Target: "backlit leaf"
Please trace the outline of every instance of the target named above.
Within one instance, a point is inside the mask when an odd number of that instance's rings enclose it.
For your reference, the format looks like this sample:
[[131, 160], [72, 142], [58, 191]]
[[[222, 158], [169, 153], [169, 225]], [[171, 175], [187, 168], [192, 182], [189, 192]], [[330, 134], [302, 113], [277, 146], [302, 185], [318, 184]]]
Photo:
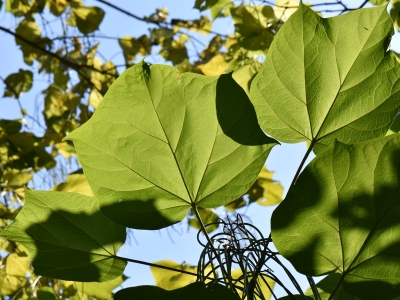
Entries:
[[396, 134], [352, 145], [348, 145], [337, 142], [325, 150], [307, 166], [285, 199], [272, 214], [272, 238], [279, 252], [289, 260], [300, 273], [316, 276], [335, 272], [341, 274], [343, 281], [342, 285], [346, 292], [364, 299], [389, 299], [400, 296], [400, 275], [398, 265], [400, 254], [398, 250], [400, 237], [400, 206], [399, 197], [400, 187], [398, 175], [400, 171], [400, 135]]
[[19, 256], [15, 253], [11, 253], [6, 259], [5, 265], [0, 271], [0, 295], [4, 296], [6, 295], [10, 295], [19, 289], [21, 285], [24, 285], [27, 281], [26, 275], [30, 268], [30, 262], [29, 257], [23, 256]]
[[137, 298], [137, 299], [146, 300], [200, 300], [240, 300], [240, 297], [224, 286], [217, 284], [210, 284], [206, 286], [203, 282], [196, 282], [181, 288], [170, 291], [168, 291], [156, 286], [140, 286], [123, 289], [117, 292], [114, 297], [114, 300], [123, 300]]
[[5, 80], [6, 85], [5, 90], [3, 97], [12, 97], [19, 98], [20, 94], [24, 92], [26, 92], [30, 90], [32, 86], [33, 77], [33, 73], [32, 72], [28, 70], [24, 70], [20, 69], [18, 73], [14, 73], [9, 75]]
[[93, 194], [84, 174], [72, 174], [67, 177], [66, 181], [55, 186], [50, 190], [54, 191], [67, 192], [72, 192], [77, 193], [88, 196], [93, 196]]
[[293, 13], [298, 9], [299, 5], [299, 1], [297, 0], [277, 0], [274, 7], [274, 12], [277, 19], [286, 22]]
[[[210, 225], [206, 227], [208, 233], [212, 232], [218, 228], [218, 224], [212, 224], [210, 223], [215, 223], [218, 221], [219, 217], [214, 211], [213, 209], [208, 209], [199, 207], [198, 210], [200, 216], [203, 222], [203, 224], [207, 225], [210, 224]], [[189, 226], [190, 226], [198, 230], [202, 229], [201, 225], [195, 215], [195, 214], [192, 209], [189, 212], [188, 222]]]
[[[264, 299], [268, 300], [271, 299], [272, 294], [271, 291], [274, 288], [275, 282], [271, 279], [269, 277], [263, 276], [264, 280], [263, 280], [260, 275], [257, 281], [259, 287], [260, 288], [255, 291], [254, 298], [256, 300]], [[245, 279], [244, 279], [242, 270], [240, 269], [236, 269], [231, 272], [232, 279], [236, 279], [235, 285], [239, 296], [242, 298], [244, 285], [243, 283]], [[250, 283], [253, 277], [249, 274], [247, 275], [249, 275], [246, 279], [248, 284]], [[264, 298], [259, 297], [257, 294], [262, 293], [262, 294]]]
[[75, 282], [74, 285], [78, 292], [77, 294], [79, 295], [83, 293], [88, 296], [103, 300], [106, 299], [112, 299], [112, 291], [119, 286], [124, 282], [124, 276], [122, 275], [108, 282]]
[[86, 35], [95, 31], [99, 29], [99, 26], [103, 19], [105, 12], [100, 8], [95, 6], [91, 6], [85, 7], [79, 2], [72, 2], [71, 6], [72, 8], [72, 15], [73, 21], [70, 21], [70, 24], [76, 26], [80, 32]]
[[114, 221], [129, 227], [152, 229], [168, 226], [183, 219], [189, 208], [196, 206], [211, 208], [226, 204], [246, 192], [256, 178], [276, 141], [264, 135], [259, 126], [252, 106], [245, 93], [235, 82], [229, 74], [218, 77], [208, 77], [191, 73], [179, 74], [175, 68], [164, 65], [149, 66], [144, 61], [128, 69], [114, 82], [91, 119], [66, 138], [73, 141], [88, 181], [104, 213]]
[[393, 32], [392, 23], [385, 6], [358, 10], [339, 16], [327, 19], [322, 18], [302, 3], [299, 8], [287, 22], [280, 29], [258, 74], [252, 83], [250, 97], [255, 107], [261, 126], [265, 132], [282, 141], [292, 143], [307, 141], [315, 141], [318, 152], [336, 139], [349, 144], [382, 136], [386, 133], [399, 108], [400, 84], [400, 66], [392, 52], [387, 52], [388, 42]]
[[[155, 281], [155, 285], [166, 290], [172, 290], [180, 288], [188, 285], [196, 281], [197, 277], [187, 274], [172, 271], [155, 267], [151, 267], [152, 274]], [[176, 269], [191, 272], [197, 274], [197, 266], [189, 266], [186, 262], [179, 264], [173, 261], [169, 260], [156, 261], [155, 264], [156, 264]]]
[[210, 9], [212, 20], [213, 21], [219, 16], [221, 12], [226, 6], [230, 4], [230, 0], [196, 0], [194, 7], [195, 8], [200, 9], [198, 10], [203, 11], [207, 9]]
[[55, 300], [59, 299], [55, 293], [53, 288], [52, 287], [44, 286], [46, 287], [42, 287], [37, 290], [37, 296], [38, 300]]
[[126, 233], [125, 228], [112, 222], [100, 212], [96, 199], [94, 198], [74, 193], [60, 192], [36, 191], [32, 192], [26, 189], [26, 201], [24, 206], [13, 223], [7, 227], [1, 232], [1, 236], [20, 243], [28, 249], [36, 274], [60, 279], [80, 281], [109, 281], [121, 275], [125, 268], [126, 262], [115, 258], [116, 253], [125, 240]]

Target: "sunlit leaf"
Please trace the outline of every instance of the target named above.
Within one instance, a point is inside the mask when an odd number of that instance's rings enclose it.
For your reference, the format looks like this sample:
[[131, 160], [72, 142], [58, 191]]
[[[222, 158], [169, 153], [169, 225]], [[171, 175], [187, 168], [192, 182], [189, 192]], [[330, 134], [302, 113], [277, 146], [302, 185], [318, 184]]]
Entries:
[[369, 0], [369, 2], [375, 5], [381, 5], [386, 3], [390, 1], [388, 0]]
[[[400, 66], [391, 52], [387, 52], [388, 42], [393, 32], [392, 22], [384, 6], [359, 10], [325, 20], [303, 4], [298, 9], [279, 31], [260, 71], [252, 83], [250, 97], [255, 107], [261, 126], [265, 132], [282, 141], [292, 143], [307, 141], [315, 141], [316, 145], [313, 149], [319, 151], [336, 139], [349, 144], [385, 135], [399, 108]], [[358, 37], [354, 38], [355, 31]]]
[[390, 15], [393, 21], [393, 26], [394, 24], [395, 29], [399, 30], [400, 28], [400, 0], [392, 0], [391, 3]]
[[66, 138], [74, 142], [87, 179], [104, 213], [115, 221], [128, 227], [152, 229], [165, 227], [182, 220], [191, 206], [211, 208], [226, 204], [246, 192], [256, 178], [276, 141], [264, 135], [259, 126], [253, 109], [245, 93], [235, 82], [229, 74], [218, 77], [208, 77], [191, 73], [179, 74], [175, 68], [164, 65], [149, 66], [143, 62], [124, 72], [114, 83], [90, 120]]
[[[218, 228], [218, 224], [214, 224], [210, 225], [208, 224], [215, 223], [218, 221], [219, 217], [214, 211], [213, 209], [208, 209], [199, 207], [198, 210], [200, 216], [204, 224], [210, 226], [207, 226], [207, 232], [211, 232], [217, 229]], [[198, 230], [202, 229], [201, 225], [199, 222], [192, 209], [189, 212], [189, 217], [188, 222], [189, 226], [190, 226]]]
[[388, 135], [398, 133], [400, 132], [400, 116], [398, 115], [397, 115], [390, 127], [390, 128], [387, 133], [386, 135]]
[[[278, 182], [272, 179], [273, 176], [273, 172], [268, 171], [264, 165], [257, 179], [245, 194], [244, 196], [226, 205], [225, 204], [225, 208], [231, 211], [235, 211], [237, 209], [251, 203], [256, 202], [260, 205], [264, 206], [268, 206], [277, 204], [282, 201], [283, 193], [283, 189], [282, 185]], [[244, 198], [249, 198], [247, 203]]]
[[93, 297], [97, 299], [112, 299], [112, 291], [123, 283], [126, 278], [122, 275], [108, 282], [100, 282], [102, 283], [94, 282], [75, 282], [74, 285], [78, 292], [78, 295], [82, 293], [88, 296]]
[[61, 15], [69, 5], [69, 3], [72, 1], [64, 0], [47, 0], [47, 4], [49, 7], [51, 13], [56, 16], [61, 16]]
[[242, 5], [231, 9], [232, 18], [235, 26], [236, 35], [237, 33], [240, 46], [246, 49], [251, 50], [255, 53], [264, 54], [267, 52], [269, 47], [275, 35], [268, 29], [268, 23], [275, 21], [275, 16], [273, 10], [270, 6], [258, 6]]
[[[260, 275], [257, 281], [258, 287], [259, 288], [255, 290], [254, 299], [257, 300], [263, 299], [270, 300], [272, 295], [271, 291], [274, 288], [275, 282], [271, 279], [269, 277], [263, 276], [264, 280], [263, 280]], [[242, 298], [244, 286], [244, 280], [243, 273], [241, 269], [236, 269], [231, 272], [232, 279], [237, 280], [235, 283], [236, 288], [238, 295]], [[249, 275], [246, 279], [248, 284], [250, 283], [253, 277], [252, 277], [250, 273]], [[259, 297], [257, 294], [263, 293], [262, 294], [264, 298]]]
[[66, 181], [55, 186], [50, 190], [54, 191], [67, 192], [72, 192], [77, 193], [88, 196], [93, 196], [93, 194], [84, 174], [72, 174], [67, 177]]
[[[16, 33], [21, 36], [25, 38], [34, 42], [39, 40], [41, 36], [41, 31], [36, 22], [34, 18], [28, 17], [21, 21], [16, 29]], [[37, 51], [34, 50], [33, 47], [27, 44], [20, 39], [16, 38], [16, 44], [20, 46], [23, 53], [24, 60], [26, 64], [32, 65], [33, 61], [37, 56]], [[40, 47], [44, 45], [38, 44]]]
[[117, 292], [114, 297], [114, 300], [123, 300], [135, 298], [143, 300], [188, 300], [186, 299], [195, 300], [205, 300], [203, 299], [212, 300], [240, 300], [239, 296], [228, 289], [224, 286], [217, 284], [211, 284], [206, 286], [203, 282], [196, 282], [181, 288], [170, 291], [168, 291], [156, 286], [140, 286], [123, 289]]
[[26, 275], [30, 268], [30, 261], [28, 257], [24, 256], [19, 256], [15, 253], [12, 253], [7, 257], [4, 268], [0, 269], [0, 295], [4, 296], [9, 295], [13, 293], [19, 289], [21, 285], [24, 285], [27, 281]]
[[[152, 274], [155, 281], [155, 285], [166, 290], [172, 290], [180, 288], [188, 285], [196, 281], [196, 276], [191, 275], [177, 272], [155, 267], [151, 267]], [[176, 269], [194, 273], [195, 275], [197, 272], [197, 266], [189, 266], [186, 262], [179, 264], [173, 261], [169, 260], [156, 261], [155, 264], [156, 264]]]
[[86, 35], [95, 31], [99, 29], [99, 26], [103, 19], [105, 12], [101, 8], [94, 6], [87, 6], [89, 7], [84, 6], [79, 2], [72, 2], [71, 5], [72, 9], [72, 13], [71, 17], [74, 20], [70, 20], [69, 23], [72, 26], [76, 26], [80, 32]]
[[286, 22], [293, 13], [298, 9], [299, 5], [299, 1], [297, 0], [278, 0], [275, 2], [274, 11], [275, 15], [277, 19]]
[[223, 74], [225, 70], [226, 64], [225, 58], [220, 54], [216, 55], [211, 60], [204, 64], [198, 65], [198, 67], [202, 72], [204, 75], [211, 76], [219, 75]]
[[5, 80], [6, 85], [5, 90], [3, 97], [12, 97], [19, 98], [20, 94], [24, 92], [26, 92], [30, 90], [32, 86], [33, 77], [33, 73], [32, 72], [28, 70], [24, 70], [20, 69], [18, 73], [14, 73], [9, 75]]
[[126, 233], [125, 228], [112, 222], [100, 212], [96, 199], [75, 193], [39, 191], [31, 192], [27, 190], [25, 205], [13, 223], [7, 227], [1, 232], [1, 236], [19, 242], [28, 249], [36, 274], [68, 280], [85, 281], [109, 281], [121, 275], [126, 265], [126, 262], [115, 258], [116, 253], [125, 240]]
[[219, 16], [221, 12], [226, 6], [230, 4], [230, 0], [196, 0], [194, 7], [202, 11], [209, 9], [210, 9], [212, 20], [213, 21]]
[[96, 109], [101, 101], [103, 97], [103, 95], [96, 89], [92, 89], [89, 96], [89, 105]]
[[13, 188], [23, 187], [24, 186], [32, 179], [33, 175], [25, 171], [21, 171], [16, 169], [11, 169], [5, 173], [4, 178], [5, 182], [4, 183], [5, 186]]
[[336, 142], [324, 151], [307, 166], [285, 199], [272, 214], [272, 238], [279, 252], [290, 261], [299, 272], [315, 276], [336, 272], [341, 274], [343, 281], [342, 285], [346, 292], [364, 299], [390, 299], [400, 295], [400, 285], [398, 263], [400, 254], [397, 250], [400, 238], [400, 204], [398, 200], [400, 189], [398, 174], [400, 170], [400, 135], [396, 134], [352, 145], [348, 145]]
[[118, 42], [123, 51], [124, 57], [127, 64], [131, 63], [136, 59], [136, 55], [141, 55], [143, 56], [148, 55], [151, 53], [151, 49], [149, 41], [149, 38], [145, 35], [140, 36], [142, 37], [137, 38], [137, 39], [132, 37], [126, 36], [120, 39], [118, 39]]

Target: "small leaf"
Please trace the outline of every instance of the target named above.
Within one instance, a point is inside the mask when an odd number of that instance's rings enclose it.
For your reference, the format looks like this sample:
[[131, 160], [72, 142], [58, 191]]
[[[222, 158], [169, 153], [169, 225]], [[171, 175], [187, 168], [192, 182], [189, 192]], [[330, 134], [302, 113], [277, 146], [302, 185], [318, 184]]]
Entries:
[[297, 0], [277, 0], [274, 7], [274, 12], [277, 19], [286, 22], [293, 13], [296, 12], [299, 6], [299, 1]]
[[[211, 208], [223, 205], [242, 195], [255, 180], [276, 141], [266, 136], [260, 129], [252, 106], [244, 91], [238, 86], [229, 74], [218, 77], [208, 77], [191, 73], [180, 75], [176, 69], [170, 66], [158, 65], [149, 66], [143, 62], [128, 69], [114, 82], [91, 119], [65, 138], [73, 141], [88, 181], [104, 213], [117, 222], [129, 227], [147, 229], [154, 229], [168, 226], [183, 219], [190, 207], [197, 206]], [[114, 180], [112, 174], [118, 174]]]
[[89, 105], [96, 109], [100, 103], [103, 97], [103, 95], [96, 89], [92, 89], [89, 96]]
[[125, 240], [126, 233], [124, 228], [111, 221], [100, 212], [96, 199], [75, 193], [33, 191], [26, 190], [26, 201], [24, 206], [13, 223], [5, 228], [0, 235], [11, 240], [17, 241], [28, 249], [33, 262], [33, 266], [36, 274], [65, 280], [84, 281], [109, 281], [121, 275], [126, 265], [126, 262], [115, 258], [116, 253]]
[[[200, 216], [204, 224], [210, 226], [207, 226], [207, 232], [209, 233], [217, 229], [218, 228], [218, 224], [212, 224], [210, 223], [215, 223], [218, 221], [219, 217], [212, 209], [207, 209], [199, 207], [198, 210]], [[202, 227], [195, 215], [192, 209], [189, 212], [189, 216], [188, 222], [189, 226], [190, 226], [198, 230], [202, 230]]]
[[[400, 66], [392, 52], [387, 52], [388, 42], [393, 32], [393, 26], [385, 6], [358, 10], [339, 16], [326, 19], [322, 18], [302, 3], [299, 8], [279, 31], [258, 74], [252, 83], [250, 97], [256, 109], [260, 124], [264, 131], [283, 142], [294, 143], [313, 140], [316, 144], [312, 150], [320, 151], [336, 139], [346, 143], [354, 143], [382, 136], [387, 132], [400, 107], [399, 99], [400, 95]], [[358, 32], [358, 38], [354, 38], [354, 32]]]
[[106, 300], [104, 299], [110, 300], [114, 297], [112, 291], [116, 288], [120, 286], [124, 281], [125, 280], [123, 275], [120, 276], [108, 282], [100, 282], [102, 283], [94, 282], [86, 282], [88, 283], [80, 282], [74, 282], [75, 287], [80, 293], [84, 293], [85, 295], [99, 299]]
[[239, 296], [228, 289], [224, 286], [217, 284], [210, 284], [206, 286], [203, 282], [196, 282], [179, 289], [168, 291], [156, 286], [140, 286], [123, 289], [117, 292], [114, 297], [114, 300], [123, 300], [136, 298], [142, 300], [188, 300], [186, 299], [195, 300], [240, 300]]
[[209, 61], [207, 63], [198, 65], [198, 67], [204, 75], [211, 76], [220, 75], [225, 72], [225, 68], [227, 64], [223, 55], [219, 54], [217, 55], [216, 55]]
[[7, 76], [5, 80], [6, 86], [3, 97], [12, 97], [19, 98], [19, 97], [23, 92], [27, 92], [31, 89], [33, 80], [33, 72], [20, 69], [19, 69], [18, 73], [14, 73]]
[[71, 21], [70, 24], [74, 24], [80, 32], [86, 35], [95, 31], [99, 29], [99, 26], [102, 21], [104, 17], [105, 13], [101, 8], [94, 6], [85, 7], [79, 2], [72, 2], [71, 4], [74, 21]]
[[392, 5], [390, 11], [390, 15], [393, 21], [393, 24], [396, 30], [400, 30], [400, 0], [393, 0], [391, 1]]
[[92, 197], [93, 193], [88, 183], [84, 174], [72, 174], [67, 177], [66, 181], [55, 186], [50, 191], [70, 192], [78, 193], [84, 195]]
[[247, 203], [244, 198], [248, 197], [248, 204], [256, 202], [262, 206], [268, 206], [277, 204], [282, 201], [283, 193], [283, 188], [281, 184], [276, 181], [272, 179], [273, 175], [273, 172], [268, 171], [264, 165], [257, 179], [245, 194], [245, 195], [226, 205], [225, 204], [225, 208], [230, 211], [234, 211], [239, 208], [245, 206]]
[[[272, 293], [270, 292], [274, 289], [275, 282], [271, 279], [269, 277], [263, 276], [264, 280], [263, 280], [260, 275], [257, 280], [257, 285], [258, 283], [259, 290], [255, 291], [254, 298], [256, 300], [267, 299], [271, 299]], [[242, 270], [240, 269], [236, 269], [231, 272], [232, 279], [237, 280], [235, 283], [237, 293], [242, 299], [244, 284], [243, 285], [244, 280], [248, 282], [246, 286], [252, 281], [253, 276], [250, 274], [244, 279]], [[262, 294], [264, 298], [259, 297], [256, 293], [262, 293]]]
[[15, 292], [20, 289], [20, 287], [26, 284], [27, 280], [26, 275], [30, 268], [30, 261], [28, 257], [24, 256], [19, 256], [15, 253], [10, 253], [5, 262], [5, 266], [0, 271], [0, 295], [4, 296], [5, 295], [11, 295]]
[[129, 64], [135, 61], [136, 57], [136, 55], [143, 55], [141, 56], [149, 55], [151, 52], [151, 48], [150, 44], [149, 39], [146, 35], [142, 35], [141, 37], [137, 38], [138, 39], [132, 37], [126, 36], [120, 39], [118, 39], [118, 42], [123, 52], [126, 63]]
[[194, 7], [195, 8], [199, 9], [199, 11], [203, 11], [209, 9], [210, 9], [212, 20], [213, 21], [220, 15], [222, 10], [227, 6], [230, 4], [230, 0], [196, 0]]
[[[155, 285], [166, 290], [172, 290], [180, 288], [188, 285], [196, 281], [197, 277], [187, 274], [172, 271], [155, 267], [150, 267], [153, 277], [155, 281]], [[156, 261], [155, 264], [156, 264], [180, 270], [191, 272], [197, 274], [197, 267], [188, 265], [186, 262], [179, 264], [173, 261], [169, 260]]]
[[337, 141], [321, 153], [306, 167], [285, 199], [273, 213], [271, 222], [273, 243], [280, 253], [291, 262], [298, 271], [306, 275], [317, 276], [335, 272], [340, 273], [344, 290], [348, 293], [364, 299], [389, 299], [400, 296], [400, 273], [398, 266], [400, 255], [398, 249], [400, 242], [400, 205], [398, 196], [400, 191], [399, 175], [400, 169], [400, 134], [396, 134], [348, 146]]

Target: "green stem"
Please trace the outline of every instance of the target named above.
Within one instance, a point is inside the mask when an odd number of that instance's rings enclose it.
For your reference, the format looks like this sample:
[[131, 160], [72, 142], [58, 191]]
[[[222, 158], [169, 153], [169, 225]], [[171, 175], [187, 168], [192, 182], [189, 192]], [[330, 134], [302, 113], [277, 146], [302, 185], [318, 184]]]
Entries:
[[314, 145], [315, 145], [316, 141], [317, 140], [313, 139], [302, 160], [298, 168], [291, 184], [288, 190], [288, 191], [296, 184], [298, 177], [299, 177], [303, 167], [308, 157], [311, 152]]
[[182, 273], [189, 275], [196, 276], [197, 278], [197, 275], [198, 274], [183, 270], [181, 270], [165, 266], [152, 263], [149, 263], [144, 261], [136, 260], [128, 258], [117, 256], [113, 256], [114, 258], [125, 261], [135, 263], [149, 266], [159, 268], [177, 272]]
[[[222, 262], [219, 255], [214, 247], [213, 242], [209, 236], [205, 226], [201, 218], [196, 206], [193, 203], [192, 208], [196, 216], [207, 240], [214, 253], [215, 256], [218, 261], [219, 265], [221, 266], [221, 270], [223, 274], [224, 278], [229, 279], [229, 278], [225, 269], [223, 266]], [[229, 283], [231, 283], [231, 280], [228, 280]]]
[[328, 299], [328, 300], [332, 300], [333, 298], [333, 297], [339, 288], [345, 276], [345, 273], [343, 273], [335, 287], [332, 292]]

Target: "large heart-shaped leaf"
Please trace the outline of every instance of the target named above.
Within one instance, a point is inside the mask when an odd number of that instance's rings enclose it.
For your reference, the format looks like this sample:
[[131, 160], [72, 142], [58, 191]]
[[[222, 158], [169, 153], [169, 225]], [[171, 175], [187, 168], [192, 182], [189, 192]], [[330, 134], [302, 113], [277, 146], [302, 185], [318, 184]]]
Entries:
[[299, 272], [309, 275], [321, 275], [333, 272], [341, 273], [340, 280], [346, 292], [364, 299], [390, 299], [400, 295], [400, 197], [400, 135], [396, 134], [352, 145], [348, 145], [337, 142], [325, 150], [307, 166], [285, 199], [272, 214], [272, 238], [279, 252], [289, 260]]
[[265, 135], [259, 127], [254, 109], [245, 93], [236, 83], [229, 74], [216, 77], [208, 77], [191, 73], [180, 75], [174, 67], [163, 65], [154, 65], [150, 67], [146, 62], [141, 62], [123, 73], [113, 84], [91, 119], [66, 138], [73, 141], [85, 174], [103, 212], [114, 221], [126, 226], [135, 228], [152, 229], [165, 227], [182, 220], [190, 207], [198, 206], [208, 208], [221, 206], [239, 197], [248, 190], [257, 177], [271, 149], [277, 142]]
[[325, 20], [305, 5], [300, 4], [299, 8], [280, 30], [271, 46], [261, 70], [252, 83], [250, 97], [256, 109], [260, 124], [264, 131], [281, 141], [292, 143], [307, 141], [315, 143], [316, 151], [320, 150], [336, 139], [346, 143], [354, 143], [385, 135], [400, 106], [400, 67], [393, 53], [387, 50], [393, 30], [393, 24], [384, 6], [359, 10]]
[[123, 289], [117, 292], [114, 297], [115, 300], [137, 299], [146, 300], [185, 300], [189, 299], [194, 300], [205, 300], [203, 299], [212, 300], [239, 300], [240, 297], [224, 286], [217, 284], [211, 284], [206, 286], [203, 282], [196, 282], [181, 288], [170, 291], [168, 291], [156, 286], [140, 286]]
[[32, 263], [36, 274], [65, 280], [84, 281], [109, 281], [121, 275], [126, 265], [125, 261], [120, 260], [115, 257], [117, 251], [124, 242], [126, 235], [126, 229], [107, 218], [99, 209], [96, 199], [76, 193], [37, 191], [32, 192], [26, 189], [26, 203], [14, 222], [1, 232], [1, 236], [20, 243], [27, 248], [32, 259]]

